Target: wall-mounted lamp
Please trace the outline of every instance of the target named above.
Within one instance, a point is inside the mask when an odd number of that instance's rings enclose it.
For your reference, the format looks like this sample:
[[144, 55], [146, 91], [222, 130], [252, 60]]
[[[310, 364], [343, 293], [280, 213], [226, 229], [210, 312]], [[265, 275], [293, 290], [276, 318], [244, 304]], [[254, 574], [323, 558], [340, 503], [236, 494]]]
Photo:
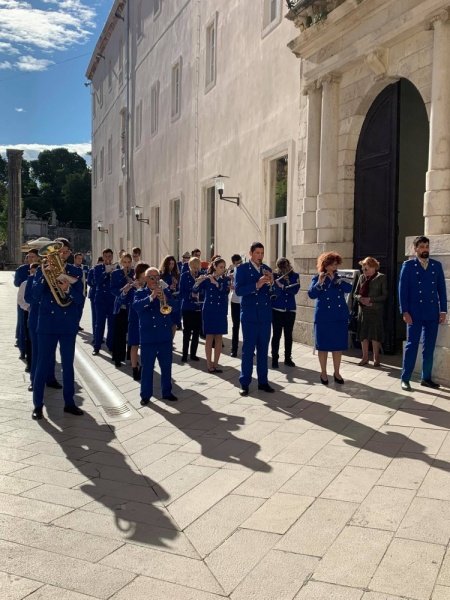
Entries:
[[99, 58], [97, 59], [103, 58], [105, 61], [105, 56], [103, 54], [99, 53], [98, 53], [96, 54], [96, 58]]
[[92, 82], [88, 81], [90, 82], [85, 82], [84, 85], [86, 88], [92, 85]]
[[134, 212], [135, 217], [138, 222], [144, 222], [147, 224], [149, 224], [149, 219], [147, 218], [141, 218], [142, 212], [141, 213], [142, 207], [135, 205], [137, 206], [132, 207], [132, 209]]
[[116, 11], [114, 15], [115, 17], [124, 21], [125, 21], [124, 17], [118, 12], [120, 11]]
[[214, 177], [215, 185], [217, 191], [221, 200], [223, 200], [234, 203], [239, 207], [240, 201], [240, 196], [232, 197], [227, 197], [223, 195], [224, 191], [224, 179], [230, 177], [222, 175], [218, 175]]
[[108, 229], [104, 229], [103, 226], [103, 222], [101, 221], [96, 221], [97, 230], [100, 232], [108, 233]]

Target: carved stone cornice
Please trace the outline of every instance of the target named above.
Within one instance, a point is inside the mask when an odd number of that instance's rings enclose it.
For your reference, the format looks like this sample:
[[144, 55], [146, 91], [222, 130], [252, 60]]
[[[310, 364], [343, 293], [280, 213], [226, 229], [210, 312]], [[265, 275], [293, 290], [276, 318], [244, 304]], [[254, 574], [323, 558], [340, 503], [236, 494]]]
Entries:
[[326, 84], [337, 84], [341, 82], [342, 76], [338, 73], [328, 73], [328, 74], [320, 78], [317, 82], [317, 87], [323, 87], [325, 83]]
[[318, 81], [314, 81], [304, 85], [302, 89], [302, 93], [306, 96], [312, 93], [319, 91]]
[[375, 80], [377, 81], [385, 78], [387, 74], [387, 50], [383, 48], [377, 48], [365, 55], [365, 62], [373, 72], [375, 75]]
[[436, 22], [448, 23], [450, 20], [450, 6], [442, 9], [431, 15], [425, 22], [424, 25], [425, 30], [432, 30]]

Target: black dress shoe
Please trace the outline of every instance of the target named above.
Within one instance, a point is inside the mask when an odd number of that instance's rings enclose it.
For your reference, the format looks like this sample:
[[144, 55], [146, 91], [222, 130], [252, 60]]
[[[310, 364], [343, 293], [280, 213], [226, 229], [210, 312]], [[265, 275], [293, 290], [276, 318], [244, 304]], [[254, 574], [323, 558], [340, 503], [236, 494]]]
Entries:
[[149, 404], [150, 400], [150, 398], [141, 398], [140, 402], [141, 406], [145, 406]]
[[33, 384], [31, 383], [28, 387], [28, 391], [31, 392], [33, 391]]
[[178, 400], [178, 399], [175, 395], [171, 394], [168, 395], [163, 397], [162, 399], [167, 401], [174, 402]]
[[279, 364], [278, 360], [273, 359], [272, 362], [272, 368], [279, 368]]
[[284, 361], [285, 366], [294, 367], [296, 366], [294, 362], [293, 362], [291, 358], [286, 358]]
[[122, 365], [121, 361], [114, 361], [116, 369], [117, 368], [121, 368], [122, 366]]
[[182, 363], [186, 363], [188, 361], [187, 356], [183, 356], [182, 355], [181, 360], [180, 362]]
[[328, 379], [324, 380], [320, 375], [320, 380], [323, 385], [327, 386], [329, 383]]
[[58, 381], [54, 380], [55, 381], [47, 382], [46, 385], [47, 387], [55, 389], [62, 389], [63, 387]]
[[27, 366], [25, 368], [25, 372], [28, 373], [29, 373], [31, 369], [29, 368], [31, 367]]
[[434, 389], [438, 389], [440, 388], [440, 384], [437, 383], [430, 379], [424, 379], [420, 381], [422, 386]]
[[32, 413], [32, 419], [35, 420], [41, 420], [43, 417], [43, 411], [42, 407], [38, 408], [34, 408], [33, 412]]
[[78, 407], [75, 405], [65, 405], [63, 410], [64, 410], [65, 413], [68, 413], [73, 415], [78, 416], [84, 415], [84, 411], [83, 411]]
[[334, 375], [334, 379], [335, 383], [342, 384], [344, 384], [344, 382], [343, 378], [339, 378]]
[[26, 356], [25, 357], [25, 353], [21, 353], [19, 357], [21, 360], [25, 360]]
[[190, 359], [193, 361], [200, 361], [200, 358], [197, 356], [192, 356], [191, 354]]
[[78, 329], [78, 331], [84, 331], [84, 328], [83, 328], [79, 326]]
[[275, 391], [274, 387], [273, 389], [268, 383], [266, 384], [258, 384], [258, 390], [264, 391], [268, 393], [274, 393]]
[[97, 354], [98, 356], [100, 351], [95, 349], [94, 349], [92, 353], [92, 355], [96, 356]]
[[237, 357], [237, 351], [232, 351], [230, 354], [231, 357]]
[[249, 394], [249, 386], [242, 385], [240, 390], [239, 392], [241, 396], [248, 396]]

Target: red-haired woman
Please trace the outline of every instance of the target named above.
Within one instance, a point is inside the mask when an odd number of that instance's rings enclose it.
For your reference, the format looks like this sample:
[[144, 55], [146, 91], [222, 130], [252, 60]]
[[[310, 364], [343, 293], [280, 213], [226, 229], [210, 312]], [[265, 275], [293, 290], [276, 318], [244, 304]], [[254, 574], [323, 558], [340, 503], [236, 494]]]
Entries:
[[324, 385], [328, 385], [327, 366], [328, 351], [332, 353], [334, 369], [334, 381], [342, 385], [344, 381], [340, 374], [340, 365], [343, 351], [348, 349], [348, 328], [349, 312], [344, 294], [352, 292], [352, 285], [339, 277], [337, 273], [338, 267], [342, 262], [341, 256], [335, 252], [328, 252], [319, 256], [317, 264], [318, 275], [314, 276], [308, 293], [309, 298], [316, 299], [314, 317], [314, 327], [315, 343], [321, 369], [320, 381]]

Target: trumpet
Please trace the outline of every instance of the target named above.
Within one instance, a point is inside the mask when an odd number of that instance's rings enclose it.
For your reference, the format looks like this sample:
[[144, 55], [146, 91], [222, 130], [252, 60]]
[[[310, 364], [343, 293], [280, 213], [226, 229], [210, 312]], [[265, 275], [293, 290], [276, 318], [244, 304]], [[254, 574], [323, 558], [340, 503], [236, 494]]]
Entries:
[[172, 307], [167, 303], [167, 299], [164, 290], [163, 286], [161, 284], [161, 280], [158, 284], [159, 297], [160, 301], [160, 311], [163, 315], [167, 315], [171, 313], [172, 311]]
[[[274, 290], [274, 285], [273, 280], [266, 283], [269, 287], [270, 291], [270, 299], [273, 300], [277, 298], [277, 295]], [[267, 277], [271, 275], [273, 276], [272, 272], [264, 269], [262, 265], [262, 259], [260, 262], [260, 272], [261, 276]]]

